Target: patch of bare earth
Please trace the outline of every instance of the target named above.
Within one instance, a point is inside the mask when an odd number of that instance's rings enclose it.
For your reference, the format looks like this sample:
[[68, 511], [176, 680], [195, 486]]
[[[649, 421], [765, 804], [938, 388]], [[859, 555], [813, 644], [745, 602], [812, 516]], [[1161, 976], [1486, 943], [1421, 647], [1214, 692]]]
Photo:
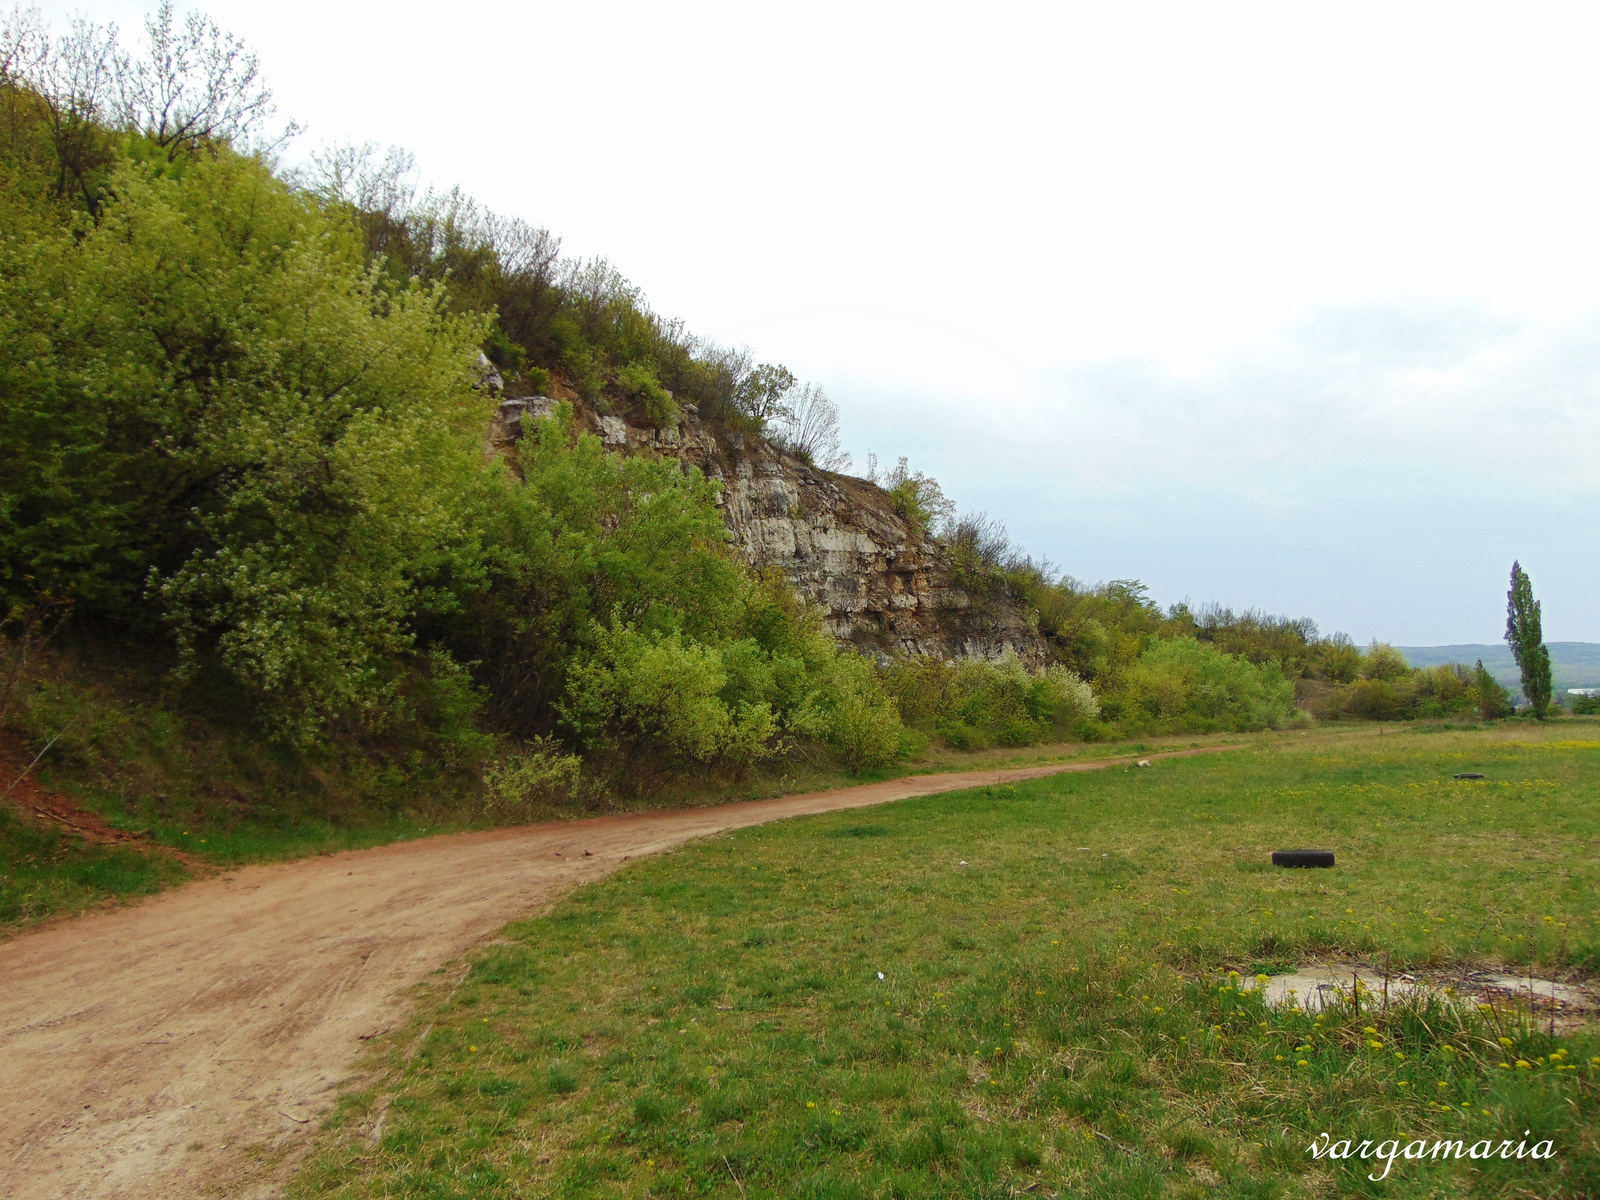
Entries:
[[1390, 1002], [1426, 997], [1470, 1007], [1488, 1005], [1510, 1017], [1534, 1021], [1543, 1026], [1547, 1021], [1556, 1032], [1568, 1032], [1600, 1018], [1600, 990], [1590, 981], [1562, 981], [1541, 976], [1482, 970], [1457, 970], [1411, 973], [1389, 971], [1381, 966], [1350, 962], [1307, 964], [1290, 973], [1242, 981], [1246, 991], [1260, 986], [1268, 1004], [1295, 1005], [1313, 1012], [1349, 1002], [1353, 995], [1362, 1006], [1385, 1006]]
[[94, 813], [83, 809], [67, 797], [42, 786], [36, 772], [42, 756], [29, 750], [22, 738], [10, 731], [0, 730], [0, 802], [9, 806], [25, 820], [53, 826], [94, 845], [124, 846], [167, 856], [182, 862], [193, 872], [203, 872], [207, 869], [204, 863], [183, 852], [154, 844], [143, 833], [116, 828]]

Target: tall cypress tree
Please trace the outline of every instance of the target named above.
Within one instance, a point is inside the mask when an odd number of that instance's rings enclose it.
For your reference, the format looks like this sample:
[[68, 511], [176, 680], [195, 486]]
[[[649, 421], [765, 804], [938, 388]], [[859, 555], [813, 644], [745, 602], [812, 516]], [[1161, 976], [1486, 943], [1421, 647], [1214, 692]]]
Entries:
[[1515, 561], [1510, 576], [1511, 587], [1508, 593], [1508, 617], [1505, 638], [1520, 669], [1523, 693], [1532, 706], [1535, 717], [1540, 720], [1546, 719], [1551, 701], [1552, 677], [1549, 653], [1542, 640], [1541, 605], [1534, 599], [1530, 579]]

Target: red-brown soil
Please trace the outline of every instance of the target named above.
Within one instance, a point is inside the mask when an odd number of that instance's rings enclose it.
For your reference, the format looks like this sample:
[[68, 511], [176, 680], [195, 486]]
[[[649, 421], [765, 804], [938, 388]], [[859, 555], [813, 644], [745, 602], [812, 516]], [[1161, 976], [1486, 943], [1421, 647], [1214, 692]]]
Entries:
[[56, 825], [91, 843], [139, 846], [146, 844], [142, 835], [109, 826], [95, 814], [82, 810], [68, 799], [41, 786], [33, 753], [18, 735], [0, 729], [0, 801], [7, 804], [28, 819]]

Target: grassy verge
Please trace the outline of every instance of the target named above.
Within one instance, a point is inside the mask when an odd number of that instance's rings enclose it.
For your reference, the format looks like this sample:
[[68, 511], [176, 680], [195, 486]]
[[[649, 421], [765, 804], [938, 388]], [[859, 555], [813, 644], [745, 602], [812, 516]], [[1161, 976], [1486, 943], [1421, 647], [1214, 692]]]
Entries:
[[133, 849], [92, 845], [58, 830], [23, 821], [4, 807], [0, 807], [0, 927], [31, 925], [49, 915], [75, 913], [109, 898], [124, 898], [152, 893], [187, 876], [181, 865], [166, 856], [141, 853]]
[[[451, 762], [439, 746], [396, 744], [380, 755], [369, 747], [330, 745], [313, 759], [265, 744], [246, 723], [170, 711], [126, 680], [60, 667], [30, 690], [15, 732], [0, 729], [0, 782], [14, 778], [40, 748], [50, 747], [28, 783], [60, 795], [116, 830], [140, 836], [155, 857], [74, 849], [70, 838], [47, 853], [19, 847], [9, 860], [17, 864], [0, 888], [22, 888], [29, 899], [0, 909], [0, 928], [128, 892], [123, 880], [141, 861], [139, 890], [153, 890], [184, 875], [159, 853], [163, 847], [183, 852], [193, 862], [223, 867], [352, 849], [487, 825], [573, 819], [608, 812], [770, 797], [919, 772], [1012, 765], [1118, 752], [1119, 746], [1054, 745], [964, 754], [938, 750], [886, 771], [851, 777], [831, 761], [808, 761], [802, 756], [740, 778], [682, 779], [648, 798], [590, 797], [587, 802], [530, 806], [520, 812], [485, 813], [477, 785], [481, 764]], [[25, 884], [17, 871], [49, 862], [49, 871], [79, 880], [72, 888]], [[1190, 744], [1196, 739], [1161, 739], [1161, 743]]]
[[[746, 830], [636, 865], [521, 923], [428, 995], [413, 1026], [373, 1053], [387, 1080], [346, 1100], [291, 1189], [292, 1197], [763, 1196], [820, 1197], [1478, 1195], [1600, 1194], [1600, 1043], [1583, 1029], [1559, 1037], [1512, 1014], [1399, 1003], [1313, 1016], [1266, 1009], [1228, 973], [1274, 972], [1311, 958], [1389, 961], [1399, 970], [1510, 962], [1581, 977], [1600, 968], [1600, 742], [1560, 730], [1287, 738], [1236, 753], [957, 793]], [[1304, 1148], [1319, 1133], [1355, 1139], [1553, 1140], [1554, 1159], [1406, 1162], [1375, 1183], [1373, 1161], [1313, 1161]], [[1276, 871], [1265, 864], [1272, 848], [1331, 845], [1341, 858], [1335, 871]], [[1489, 776], [1476, 784], [1450, 778], [1469, 769]]]
[[[221, 868], [247, 863], [278, 861], [460, 831], [491, 824], [475, 806], [453, 797], [390, 805], [342, 805], [329, 814], [316, 808], [324, 790], [312, 778], [299, 800], [258, 806], [213, 801], [222, 788], [200, 782], [201, 772], [162, 770], [137, 757], [122, 770], [107, 773], [85, 768], [38, 771], [36, 782], [65, 795], [113, 828], [145, 836], [150, 852], [90, 845], [78, 838], [17, 817], [0, 804], [0, 929], [30, 925], [50, 915], [75, 913], [104, 900], [152, 893], [187, 879], [190, 873], [161, 850], [180, 850], [189, 861]], [[700, 792], [671, 793], [604, 809], [609, 812], [766, 798], [922, 773], [1023, 766], [1203, 744], [1218, 738], [1174, 738], [1105, 745], [1066, 744], [961, 755], [948, 753], [886, 771], [850, 776], [836, 770], [794, 770]], [[516, 822], [553, 821], [592, 817], [600, 810], [576, 804], [529, 809]], [[233, 797], [242, 797], [247, 786], [225, 768], [212, 778], [230, 783]], [[165, 786], [136, 786], [153, 778]]]

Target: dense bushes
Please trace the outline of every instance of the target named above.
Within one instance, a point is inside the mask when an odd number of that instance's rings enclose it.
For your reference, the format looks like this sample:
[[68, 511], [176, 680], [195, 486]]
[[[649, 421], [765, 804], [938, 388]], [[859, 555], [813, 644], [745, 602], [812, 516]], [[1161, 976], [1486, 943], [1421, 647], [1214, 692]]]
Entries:
[[1304, 689], [1305, 706], [1319, 718], [1336, 720], [1341, 718], [1386, 721], [1441, 717], [1472, 712], [1486, 720], [1511, 715], [1509, 695], [1479, 663], [1475, 670], [1459, 664], [1430, 668], [1411, 668], [1400, 653], [1389, 645], [1374, 642], [1365, 654], [1357, 654], [1354, 678], [1328, 680]]
[[399, 702], [393, 661], [412, 647], [412, 619], [453, 603], [452, 591], [480, 574], [477, 516], [495, 482], [475, 448], [489, 406], [467, 384], [483, 323], [444, 315], [433, 288], [379, 289], [348, 230], [284, 188], [253, 160], [224, 155], [171, 167], [129, 163], [119, 174], [95, 224], [0, 247], [0, 372], [9, 399], [0, 414], [0, 588], [9, 607], [43, 594], [72, 594], [83, 616], [175, 638], [183, 673], [218, 664], [263, 701], [274, 727], [298, 741], [338, 713], [381, 726]]
[[1133, 726], [1214, 730], [1243, 730], [1280, 727], [1290, 719], [1294, 708], [1294, 689], [1275, 661], [1257, 665], [1190, 637], [1156, 641], [1142, 656], [1129, 674], [1125, 687], [1105, 711]]
[[1002, 594], [1030, 609], [1055, 656], [1093, 686], [1108, 722], [1125, 729], [1237, 729], [1277, 727], [1292, 719], [1296, 701], [1311, 714], [1328, 719], [1406, 720], [1475, 711], [1485, 720], [1510, 714], [1509, 698], [1487, 673], [1458, 666], [1413, 670], [1393, 647], [1376, 642], [1363, 654], [1346, 635], [1321, 636], [1314, 622], [1211, 605], [1197, 610], [1182, 602], [1163, 612], [1138, 581], [1117, 580], [1088, 587], [1025, 556], [1009, 540], [1003, 525], [980, 513], [945, 522], [943, 529], [955, 580], [980, 604]]
[[887, 671], [886, 685], [907, 720], [938, 734], [949, 744], [964, 750], [994, 745], [1015, 746], [1096, 733], [1100, 707], [1090, 687], [1076, 674], [1060, 664], [1030, 672], [1013, 653], [997, 661], [966, 660], [952, 663], [926, 657], [897, 660]]

